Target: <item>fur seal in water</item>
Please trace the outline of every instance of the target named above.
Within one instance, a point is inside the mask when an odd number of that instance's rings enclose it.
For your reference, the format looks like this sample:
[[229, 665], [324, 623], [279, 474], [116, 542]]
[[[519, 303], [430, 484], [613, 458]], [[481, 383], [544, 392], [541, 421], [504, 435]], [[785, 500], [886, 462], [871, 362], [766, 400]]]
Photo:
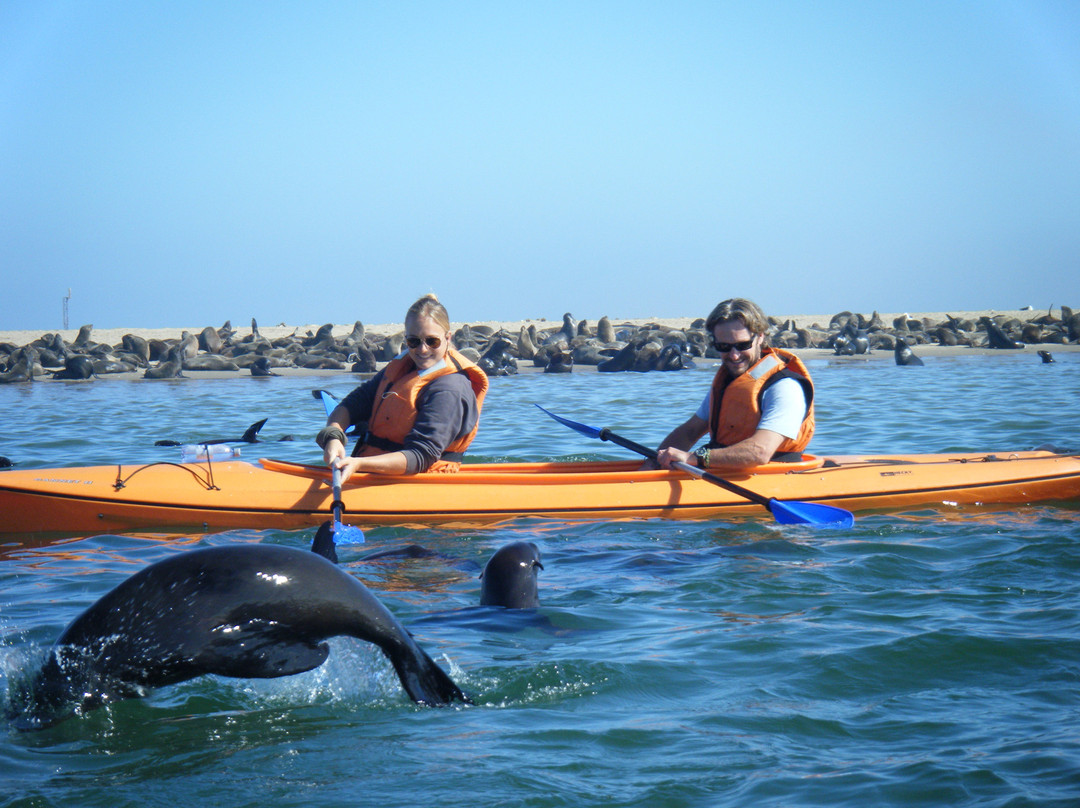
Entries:
[[[538, 582], [538, 572], [543, 569], [539, 550], [533, 542], [518, 541], [502, 546], [489, 559], [480, 576], [482, 583], [480, 599], [480, 606], [498, 606], [510, 609], [526, 609], [539, 607]], [[311, 547], [311, 552], [335, 564], [339, 561], [329, 520], [318, 529]], [[364, 556], [364, 561], [388, 557], [422, 558], [439, 555], [419, 545], [411, 544], [401, 548], [379, 551]]]
[[1049, 351], [1039, 350], [1037, 353], [1041, 359], [1041, 363], [1054, 363], [1055, 361], [1052, 355]]
[[[217, 444], [239, 442], [254, 443], [259, 442], [258, 434], [268, 419], [265, 418], [251, 424], [239, 438], [233, 438], [202, 440], [191, 442], [199, 445], [210, 444]], [[176, 446], [183, 445], [181, 441], [169, 439], [163, 439], [155, 442], [154, 446]]]
[[537, 578], [539, 571], [543, 569], [538, 548], [534, 543], [521, 541], [505, 545], [495, 552], [488, 561], [481, 575], [482, 587], [480, 601], [480, 606], [499, 606], [515, 609], [535, 608], [539, 606]]
[[895, 342], [894, 355], [896, 364], [902, 366], [922, 366], [924, 363], [921, 358], [917, 356], [903, 338], [897, 337]]
[[391, 663], [410, 699], [427, 706], [444, 706], [456, 701], [472, 702], [417, 644], [408, 632], [362, 583], [319, 555], [295, 548], [275, 545], [242, 545], [207, 548], [181, 553], [148, 566], [107, 593], [66, 628], [23, 697], [25, 713], [17, 717], [26, 729], [45, 727], [62, 719], [120, 699], [145, 696], [147, 689], [178, 683], [207, 673], [240, 678], [273, 678], [301, 673], [322, 665], [330, 651], [324, 640], [336, 636], [351, 636], [377, 645]]

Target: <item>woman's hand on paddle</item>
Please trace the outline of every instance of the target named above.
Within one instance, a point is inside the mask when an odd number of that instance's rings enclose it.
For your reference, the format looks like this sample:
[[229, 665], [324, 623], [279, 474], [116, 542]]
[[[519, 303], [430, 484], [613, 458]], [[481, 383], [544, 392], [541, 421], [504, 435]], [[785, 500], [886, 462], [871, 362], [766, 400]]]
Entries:
[[342, 483], [346, 482], [357, 470], [361, 462], [361, 458], [355, 457], [342, 457], [334, 460], [330, 465], [339, 468], [340, 472], [340, 479]]
[[329, 439], [324, 447], [324, 462], [329, 467], [334, 465], [335, 461], [347, 459], [347, 456], [344, 444], [340, 440], [334, 439]]

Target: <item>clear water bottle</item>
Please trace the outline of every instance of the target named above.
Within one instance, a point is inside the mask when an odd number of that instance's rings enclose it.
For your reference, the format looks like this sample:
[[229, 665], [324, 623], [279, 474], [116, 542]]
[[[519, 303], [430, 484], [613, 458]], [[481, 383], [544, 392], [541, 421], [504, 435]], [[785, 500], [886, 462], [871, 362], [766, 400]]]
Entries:
[[241, 453], [240, 449], [231, 447], [224, 444], [189, 444], [181, 446], [181, 463], [204, 462], [208, 457], [213, 461], [221, 461], [239, 457]]

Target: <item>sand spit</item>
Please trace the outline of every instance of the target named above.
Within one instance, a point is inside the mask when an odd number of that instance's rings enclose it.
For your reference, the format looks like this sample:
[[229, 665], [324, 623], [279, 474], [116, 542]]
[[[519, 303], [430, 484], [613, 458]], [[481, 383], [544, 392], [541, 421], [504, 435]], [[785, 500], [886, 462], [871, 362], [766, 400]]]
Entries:
[[[773, 316], [772, 344], [791, 348], [806, 360], [826, 358], [842, 361], [892, 360], [895, 337], [901, 337], [922, 357], [1000, 353], [1004, 354], [1080, 351], [1080, 317], [1066, 307], [1061, 317], [1033, 310], [887, 313], [872, 317], [848, 312], [830, 315], [789, 315]], [[251, 325], [234, 326], [230, 335], [223, 327], [209, 327], [223, 337], [223, 345], [214, 352], [235, 359], [238, 369], [214, 370], [185, 369], [184, 375], [195, 378], [227, 378], [249, 374], [249, 360], [257, 350], [274, 358], [271, 366], [278, 375], [329, 375], [352, 371], [357, 335], [356, 325], [256, 325], [258, 339]], [[150, 367], [161, 362], [161, 352], [180, 343], [185, 332], [196, 338], [207, 326], [85, 330], [79, 346], [79, 329], [54, 332], [0, 331], [0, 362], [6, 375], [17, 362], [16, 348], [33, 344], [40, 347], [59, 338], [75, 353], [95, 354], [97, 360], [121, 358], [125, 336], [131, 335], [151, 343]], [[521, 354], [517, 339], [522, 329], [533, 329], [541, 338], [564, 327], [563, 321], [531, 320], [452, 323], [452, 330], [473, 335], [466, 345], [481, 354], [500, 333], [513, 345], [506, 350], [516, 357], [518, 372], [542, 371], [548, 357], [541, 355], [541, 362]], [[623, 342], [656, 330], [686, 332], [688, 353], [707, 362], [715, 359], [706, 352], [708, 340], [702, 329], [693, 327], [698, 317], [632, 319], [607, 318]], [[387, 340], [402, 332], [400, 324], [364, 324], [361, 344], [373, 350], [379, 366], [386, 361]], [[989, 346], [984, 317], [1003, 327], [1009, 338], [1025, 343], [1017, 350], [1000, 350]], [[871, 349], [843, 356], [836, 337], [846, 329], [848, 334], [861, 334]], [[146, 364], [127, 371], [98, 373], [98, 378], [142, 378]], [[43, 363], [39, 380], [51, 379], [51, 373], [63, 367], [50, 357], [51, 364]], [[574, 371], [595, 371], [595, 363], [576, 359], [573, 363]], [[596, 334], [597, 320], [584, 320], [591, 334]], [[202, 357], [210, 352], [204, 348], [195, 350]], [[324, 362], [315, 361], [322, 354], [331, 357]]]

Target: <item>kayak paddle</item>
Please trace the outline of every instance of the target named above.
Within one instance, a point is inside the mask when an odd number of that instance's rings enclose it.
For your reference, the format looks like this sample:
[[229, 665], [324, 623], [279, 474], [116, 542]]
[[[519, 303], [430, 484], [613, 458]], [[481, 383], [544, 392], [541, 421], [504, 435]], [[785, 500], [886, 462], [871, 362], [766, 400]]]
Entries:
[[[784, 524], [804, 524], [846, 528], [854, 526], [854, 518], [852, 513], [837, 507], [820, 504], [794, 501], [782, 501], [767, 497], [717, 476], [695, 466], [680, 462], [673, 462], [672, 466], [726, 489], [740, 496], [763, 506], [772, 513], [777, 522]], [[558, 416], [537, 404], [539, 409], [556, 421], [589, 437], [610, 441], [653, 460], [658, 459], [656, 451], [614, 433], [607, 428], [599, 429]]]
[[[318, 530], [312, 544], [311, 550], [337, 563], [335, 548], [335, 544], [360, 544], [365, 542], [363, 531], [359, 528], [342, 524], [340, 515], [344, 509], [341, 491], [340, 469], [334, 465], [332, 469], [332, 479], [333, 501], [331, 506], [332, 520], [323, 523]], [[328, 416], [336, 406], [336, 399], [326, 390], [312, 390], [313, 397], [321, 400]]]
[[[327, 416], [329, 416], [340, 402], [338, 398], [328, 391], [324, 389], [312, 389], [311, 392], [313, 398], [322, 402]], [[349, 427], [346, 431], [346, 435], [356, 435], [356, 429], [355, 425]]]
[[361, 544], [365, 542], [364, 532], [359, 528], [342, 524], [341, 517], [344, 507], [341, 497], [341, 488], [340, 469], [334, 465], [332, 469], [332, 486], [334, 499], [331, 506], [332, 520], [324, 522], [317, 531], [310, 549], [336, 563], [337, 559], [335, 549], [336, 544]]
[[327, 416], [329, 416], [336, 406], [338, 402], [337, 398], [332, 394], [326, 390], [322, 389], [312, 389], [311, 392], [313, 398], [322, 402]]

